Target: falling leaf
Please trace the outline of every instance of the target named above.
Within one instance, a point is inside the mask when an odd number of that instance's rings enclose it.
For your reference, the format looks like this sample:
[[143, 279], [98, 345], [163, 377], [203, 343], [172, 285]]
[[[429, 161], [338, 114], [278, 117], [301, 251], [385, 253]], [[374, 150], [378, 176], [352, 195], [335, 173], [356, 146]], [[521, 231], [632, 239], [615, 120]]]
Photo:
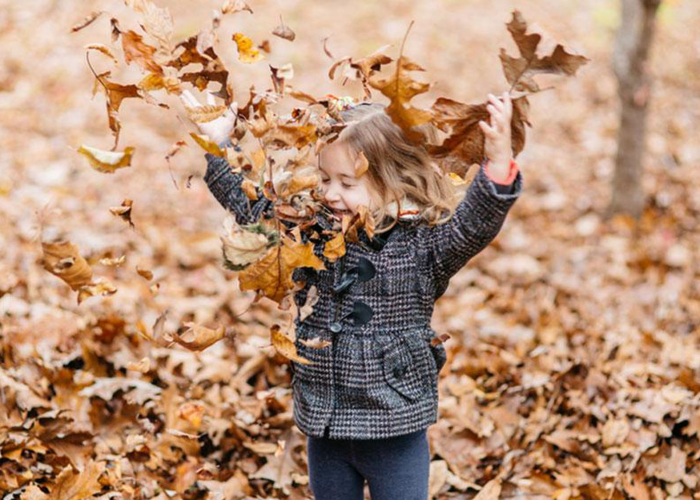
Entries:
[[300, 342], [306, 346], [315, 349], [321, 349], [328, 346], [332, 344], [330, 341], [321, 339], [320, 337], [315, 337], [308, 340], [301, 339]]
[[294, 75], [293, 67], [291, 63], [288, 63], [278, 68], [274, 67], [270, 65], [272, 76], [273, 84], [275, 88], [275, 92], [283, 96], [285, 92], [285, 82], [292, 79]]
[[103, 258], [99, 260], [100, 264], [110, 267], [119, 267], [124, 263], [126, 259], [126, 255], [123, 255], [117, 258]]
[[[432, 106], [433, 116], [432, 121], [439, 128], [449, 134], [441, 145], [428, 147], [429, 152], [436, 158], [443, 158], [449, 155], [459, 159], [461, 163], [461, 173], [465, 173], [471, 164], [480, 164], [484, 157], [484, 133], [479, 125], [480, 121], [489, 121], [490, 115], [487, 109], [488, 101], [480, 104], [465, 104], [446, 98], [438, 98]], [[513, 157], [517, 156], [524, 148], [525, 140], [525, 126], [529, 124], [527, 117], [529, 106], [527, 98], [523, 96], [512, 100], [513, 106], [513, 112], [511, 120], [511, 130]]]
[[137, 265], [136, 269], [137, 273], [141, 276], [148, 281], [152, 280], [153, 279], [153, 275], [152, 271], [144, 269], [140, 269]]
[[117, 288], [104, 278], [100, 278], [97, 282], [89, 284], [79, 287], [77, 300], [78, 304], [82, 303], [86, 298], [94, 296], [104, 296], [111, 295], [117, 292]]
[[282, 333], [279, 324], [274, 324], [270, 331], [272, 344], [278, 353], [290, 360], [300, 363], [308, 365], [313, 363], [307, 359], [298, 355], [294, 342]]
[[512, 14], [512, 18], [507, 27], [520, 52], [520, 58], [514, 58], [508, 55], [503, 48], [500, 52], [500, 57], [504, 73], [508, 82], [515, 90], [537, 92], [541, 90], [532, 75], [545, 73], [552, 74], [562, 74], [570, 76], [574, 76], [579, 68], [590, 60], [586, 57], [569, 53], [561, 44], [557, 44], [550, 55], [541, 58], [536, 54], [539, 43], [542, 37], [538, 34], [527, 34], [527, 24], [519, 11], [515, 10]]
[[227, 0], [224, 4], [221, 9], [222, 14], [226, 14], [240, 12], [245, 10], [252, 14], [253, 14], [253, 11], [247, 3], [243, 0]]
[[233, 216], [229, 216], [224, 222], [224, 233], [221, 237], [223, 252], [227, 267], [231, 270], [238, 271], [245, 269], [247, 266], [259, 260], [267, 253], [270, 246], [275, 241], [274, 236], [261, 225], [256, 225], [244, 227], [239, 226]]
[[129, 199], [125, 199], [120, 206], [116, 207], [111, 207], [110, 211], [113, 215], [118, 216], [124, 220], [129, 223], [132, 228], [135, 227], [133, 223], [131, 218], [132, 212], [133, 201]]
[[108, 57], [113, 61], [115, 65], [118, 65], [118, 61], [117, 59], [108, 47], [102, 44], [96, 43], [85, 45], [85, 49], [90, 50], [94, 50], [99, 52]]
[[159, 64], [154, 61], [154, 55], [157, 50], [156, 47], [151, 46], [143, 42], [143, 37], [130, 30], [122, 33], [122, 46], [126, 63], [136, 62], [142, 69], [158, 74], [163, 73], [163, 70]]
[[172, 335], [176, 342], [187, 349], [193, 351], [202, 351], [225, 337], [225, 328], [222, 326], [215, 330], [201, 326], [191, 322], [183, 323], [189, 329], [181, 335], [176, 333]]
[[445, 342], [450, 338], [450, 334], [443, 333], [431, 339], [431, 343], [434, 347], [435, 346], [439, 345]]
[[415, 81], [409, 76], [409, 72], [420, 71], [425, 71], [422, 67], [403, 55], [397, 61], [394, 74], [389, 78], [374, 78], [369, 81], [371, 86], [379, 90], [392, 102], [384, 109], [394, 123], [400, 127], [407, 139], [419, 143], [424, 140], [424, 135], [413, 128], [431, 121], [432, 117], [431, 113], [411, 106], [410, 101], [416, 96], [428, 92], [432, 84]]
[[104, 13], [104, 11], [95, 11], [90, 14], [83, 19], [80, 23], [78, 23], [71, 28], [71, 32], [75, 32], [79, 31], [93, 23], [100, 15]]
[[165, 157], [166, 161], [168, 161], [180, 151], [182, 147], [186, 146], [186, 142], [184, 141], [177, 141], [171, 148], [167, 153]]
[[328, 39], [331, 37], [329, 36], [325, 37], [324, 37], [322, 41], [324, 53], [332, 60], [336, 59], [335, 58], [332, 54], [328, 48]]
[[223, 105], [199, 105], [201, 106], [194, 107], [184, 106], [184, 107], [189, 119], [198, 124], [212, 121], [222, 116], [228, 108]]
[[239, 274], [239, 282], [241, 291], [256, 290], [272, 300], [279, 303], [284, 299], [288, 292], [294, 288], [292, 277], [293, 270], [298, 267], [311, 267], [317, 270], [325, 269], [323, 262], [313, 253], [313, 243], [298, 243], [284, 236], [281, 245], [274, 247], [261, 259], [248, 267]]
[[327, 258], [332, 262], [334, 262], [339, 258], [346, 254], [345, 238], [342, 232], [340, 232], [331, 239], [325, 243], [324, 248], [323, 255]]
[[284, 24], [280, 16], [280, 25], [274, 28], [273, 33], [274, 35], [289, 41], [294, 41], [296, 35], [295, 35], [294, 31]]
[[134, 147], [128, 147], [122, 152], [106, 151], [84, 145], [81, 145], [77, 151], [88, 159], [91, 167], [98, 171], [106, 173], [112, 173], [121, 168], [130, 167], [132, 156], [134, 151]]
[[346, 67], [352, 71], [343, 73], [348, 77], [358, 80], [362, 83], [366, 97], [371, 97], [368, 83], [375, 73], [381, 70], [381, 66], [388, 64], [394, 60], [383, 52], [391, 46], [389, 44], [378, 49], [371, 54], [363, 58], [357, 59], [346, 57], [342, 58], [334, 63], [329, 70], [329, 78], [333, 81], [336, 71], [341, 67]]
[[308, 290], [306, 295], [306, 299], [304, 304], [299, 310], [299, 317], [300, 321], [304, 321], [313, 311], [313, 306], [317, 303], [319, 299], [318, 290], [315, 285], [311, 285]]
[[43, 258], [43, 268], [60, 278], [70, 286], [72, 290], [77, 291], [82, 287], [91, 283], [92, 277], [92, 271], [86, 260], [80, 255], [77, 247], [68, 241], [61, 241], [52, 243], [42, 242]]
[[208, 136], [204, 135], [201, 135], [191, 132], [190, 135], [195, 141], [199, 146], [207, 152], [215, 156], [226, 157], [226, 153], [215, 143], [210, 140]]
[[233, 39], [237, 45], [239, 57], [240, 61], [248, 64], [257, 62], [265, 58], [255, 47], [251, 39], [241, 33], [233, 33]]

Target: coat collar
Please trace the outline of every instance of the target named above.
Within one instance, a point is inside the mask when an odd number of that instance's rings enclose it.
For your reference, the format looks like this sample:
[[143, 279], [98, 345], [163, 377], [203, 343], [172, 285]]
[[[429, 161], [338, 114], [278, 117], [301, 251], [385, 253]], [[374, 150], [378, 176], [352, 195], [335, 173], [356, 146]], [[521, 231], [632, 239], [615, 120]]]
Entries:
[[[401, 204], [401, 209], [398, 222], [389, 230], [381, 234], [376, 235], [371, 240], [362, 227], [358, 232], [358, 236], [362, 245], [370, 249], [378, 252], [382, 250], [399, 227], [406, 224], [410, 225], [416, 223], [420, 220], [420, 209], [415, 203], [406, 197], [404, 197]], [[326, 230], [331, 230], [333, 226], [333, 222], [326, 217], [319, 215], [317, 221], [320, 228]], [[389, 215], [396, 218], [397, 209], [398, 205], [395, 200], [387, 205]]]

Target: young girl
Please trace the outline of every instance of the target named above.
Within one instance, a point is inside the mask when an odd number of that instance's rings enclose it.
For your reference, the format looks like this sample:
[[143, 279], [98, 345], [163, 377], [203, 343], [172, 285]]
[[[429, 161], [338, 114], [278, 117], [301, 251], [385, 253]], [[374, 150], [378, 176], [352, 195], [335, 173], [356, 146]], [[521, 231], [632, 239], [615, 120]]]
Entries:
[[[337, 140], [320, 151], [318, 164], [324, 201], [332, 216], [318, 218], [319, 227], [328, 228], [344, 214], [355, 214], [363, 204], [374, 214], [377, 234], [371, 239], [360, 229], [358, 243], [346, 242], [346, 255], [332, 263], [322, 256], [323, 244], [316, 245], [315, 253], [324, 260], [326, 270], [296, 269], [295, 279], [307, 283], [294, 297], [303, 306], [309, 286], [316, 285], [319, 297], [312, 313], [303, 321], [296, 320], [296, 349], [314, 364], [291, 363], [295, 423], [307, 437], [310, 486], [317, 500], [362, 500], [366, 480], [373, 500], [425, 500], [428, 494], [429, 452], [426, 429], [438, 419], [438, 374], [447, 359], [443, 344], [430, 342], [436, 333], [430, 327], [434, 303], [444, 293], [451, 277], [496, 237], [512, 204], [521, 192], [522, 177], [511, 155], [510, 124], [513, 106], [507, 92], [500, 99], [489, 94], [490, 124], [479, 122], [485, 136], [485, 158], [473, 181], [455, 209], [453, 185], [433, 167], [427, 151], [408, 142], [379, 104], [340, 101], [342, 117], [348, 124]], [[219, 202], [234, 213], [240, 224], [253, 221], [270, 208], [270, 201], [261, 196], [252, 206], [240, 188], [243, 176], [232, 172], [226, 160], [207, 154], [208, 166], [204, 179]], [[226, 142], [234, 120], [233, 111], [199, 128], [216, 141]], [[355, 160], [361, 151], [370, 163], [365, 175], [355, 177]], [[298, 341], [319, 337], [332, 343], [318, 350]], [[200, 105], [188, 92], [182, 98], [188, 106]]]

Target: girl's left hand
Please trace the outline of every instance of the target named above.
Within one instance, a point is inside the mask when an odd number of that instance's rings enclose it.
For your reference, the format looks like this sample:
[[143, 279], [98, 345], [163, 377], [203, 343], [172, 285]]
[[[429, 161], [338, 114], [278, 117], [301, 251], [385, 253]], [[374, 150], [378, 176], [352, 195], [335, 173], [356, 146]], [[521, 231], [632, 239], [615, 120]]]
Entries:
[[489, 101], [487, 108], [490, 114], [490, 125], [483, 121], [479, 121], [479, 125], [484, 133], [485, 137], [484, 152], [489, 161], [489, 171], [494, 175], [498, 177], [506, 177], [509, 172], [510, 162], [512, 158], [511, 130], [512, 104], [511, 97], [508, 92], [504, 92], [500, 98], [488, 93]]

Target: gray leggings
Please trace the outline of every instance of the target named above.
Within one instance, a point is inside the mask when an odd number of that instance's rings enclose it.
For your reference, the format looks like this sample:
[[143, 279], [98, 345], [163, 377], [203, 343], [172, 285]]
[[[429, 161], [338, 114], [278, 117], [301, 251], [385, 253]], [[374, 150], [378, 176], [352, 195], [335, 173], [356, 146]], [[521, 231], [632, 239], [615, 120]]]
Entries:
[[426, 500], [428, 496], [429, 465], [430, 457], [426, 429], [411, 433], [384, 439], [352, 440], [342, 440], [325, 438], [307, 437], [307, 444], [310, 486], [316, 500], [363, 500], [365, 479], [368, 483], [372, 500]]

